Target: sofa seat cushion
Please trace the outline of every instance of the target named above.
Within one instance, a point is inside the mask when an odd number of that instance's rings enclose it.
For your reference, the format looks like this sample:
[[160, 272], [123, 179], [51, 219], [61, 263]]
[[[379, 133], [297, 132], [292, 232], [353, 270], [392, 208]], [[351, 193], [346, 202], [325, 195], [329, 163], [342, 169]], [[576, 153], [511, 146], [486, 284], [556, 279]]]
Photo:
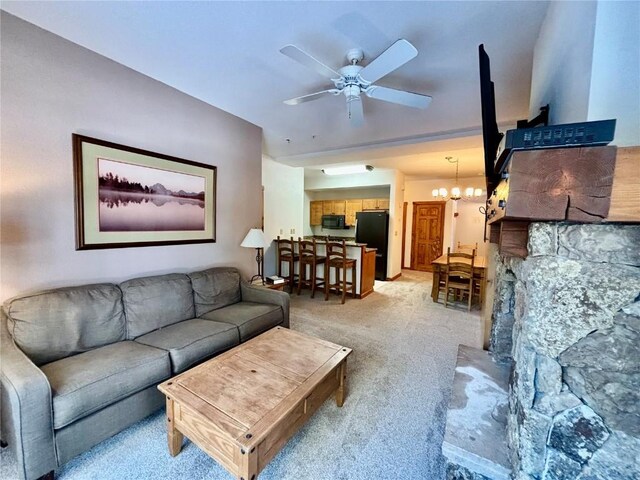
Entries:
[[132, 341], [123, 341], [59, 360], [42, 366], [42, 370], [47, 377], [52, 388], [54, 428], [59, 429], [107, 406], [142, 390], [152, 385], [160, 383], [171, 376], [171, 368], [169, 356], [166, 351]]
[[203, 314], [202, 318], [219, 322], [224, 322], [233, 324], [238, 327], [241, 343], [271, 328], [282, 324], [283, 320], [283, 313], [282, 309], [279, 305], [255, 303], [251, 302], [240, 302]]
[[155, 331], [137, 338], [136, 342], [168, 351], [171, 360], [173, 374], [182, 372], [194, 364], [215, 354], [228, 349], [239, 344], [239, 338], [238, 329], [232, 324], [200, 319], [191, 319]]

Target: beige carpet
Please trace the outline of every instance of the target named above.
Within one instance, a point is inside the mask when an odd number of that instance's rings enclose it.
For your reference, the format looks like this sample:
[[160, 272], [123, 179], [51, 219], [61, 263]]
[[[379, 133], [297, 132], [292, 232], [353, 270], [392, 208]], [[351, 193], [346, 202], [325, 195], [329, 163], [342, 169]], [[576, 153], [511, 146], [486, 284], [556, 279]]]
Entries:
[[[403, 270], [403, 277], [393, 282], [376, 282], [376, 292], [363, 300], [348, 299], [344, 306], [336, 295], [325, 303], [322, 294], [311, 300], [308, 291], [292, 296], [291, 322], [293, 328], [355, 349], [348, 363], [348, 390], [344, 406], [338, 409], [333, 400], [327, 401], [314, 416], [274, 459], [260, 476], [261, 480], [415, 479], [444, 480], [444, 462], [440, 451], [458, 343], [481, 346], [480, 312], [467, 313], [464, 309], [447, 309], [430, 301], [431, 275]], [[230, 475], [190, 442], [186, 442], [182, 452], [175, 459], [169, 456], [166, 445], [166, 433], [162, 411], [158, 412], [75, 459], [57, 472], [57, 477], [64, 480], [91, 479], [232, 479]], [[5, 448], [0, 455], [0, 478], [16, 478], [15, 464]]]

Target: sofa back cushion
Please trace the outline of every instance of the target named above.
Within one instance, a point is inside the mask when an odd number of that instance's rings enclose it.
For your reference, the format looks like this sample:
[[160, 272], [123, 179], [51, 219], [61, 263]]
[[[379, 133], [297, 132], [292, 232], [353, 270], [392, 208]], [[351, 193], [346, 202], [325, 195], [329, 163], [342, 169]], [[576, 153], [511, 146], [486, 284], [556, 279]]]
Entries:
[[241, 278], [240, 273], [236, 268], [230, 267], [218, 267], [189, 274], [192, 282], [196, 316], [200, 316], [206, 313], [241, 301], [241, 293], [240, 284]]
[[41, 365], [102, 346], [124, 340], [126, 335], [121, 290], [114, 284], [95, 284], [57, 289], [16, 297], [5, 304], [8, 328], [15, 342], [36, 365]]
[[195, 317], [191, 280], [184, 274], [168, 274], [166, 275], [138, 278], [130, 280], [120, 284], [123, 296], [123, 301], [126, 318], [127, 332], [127, 338], [132, 339], [168, 325]]

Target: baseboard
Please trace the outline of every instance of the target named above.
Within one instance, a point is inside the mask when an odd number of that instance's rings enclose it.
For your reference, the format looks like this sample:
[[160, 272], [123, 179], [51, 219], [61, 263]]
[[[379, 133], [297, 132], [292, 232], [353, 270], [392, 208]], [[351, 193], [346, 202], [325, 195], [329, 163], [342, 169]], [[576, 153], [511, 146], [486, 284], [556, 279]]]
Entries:
[[387, 277], [386, 281], [394, 281], [401, 277], [402, 273], [398, 273], [398, 274], [392, 277], [391, 278]]
[[368, 290], [368, 291], [357, 295], [357, 298], [362, 299], [366, 297], [372, 293], [373, 293], [374, 290], [372, 288], [371, 290]]

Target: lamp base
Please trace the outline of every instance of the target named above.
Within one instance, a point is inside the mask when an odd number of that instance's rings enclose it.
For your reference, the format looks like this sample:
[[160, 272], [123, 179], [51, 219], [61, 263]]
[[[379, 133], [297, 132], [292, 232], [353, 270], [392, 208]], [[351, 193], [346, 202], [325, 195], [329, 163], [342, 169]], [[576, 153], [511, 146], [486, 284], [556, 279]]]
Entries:
[[252, 276], [249, 283], [253, 283], [254, 279], [256, 278], [260, 278], [262, 282], [262, 285], [265, 285], [265, 282], [263, 276], [262, 266], [263, 256], [260, 248], [256, 248], [256, 260], [257, 264], [258, 272], [257, 274]]

